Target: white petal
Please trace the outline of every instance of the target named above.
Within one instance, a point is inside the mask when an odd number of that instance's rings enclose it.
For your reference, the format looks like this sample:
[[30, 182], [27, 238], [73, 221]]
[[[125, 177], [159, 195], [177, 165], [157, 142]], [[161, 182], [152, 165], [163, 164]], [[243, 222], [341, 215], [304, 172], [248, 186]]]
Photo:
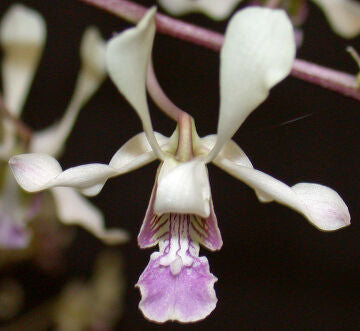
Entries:
[[82, 107], [95, 92], [104, 80], [106, 76], [105, 65], [105, 42], [101, 37], [99, 31], [94, 27], [90, 27], [85, 31], [80, 48], [81, 62], [81, 66], [72, 98], [60, 122], [44, 130], [33, 135], [30, 146], [30, 152], [39, 153], [45, 153], [54, 156], [59, 155], [68, 136]]
[[[111, 160], [109, 164], [111, 166], [122, 173], [128, 172], [134, 170], [147, 164], [151, 162], [156, 159], [156, 157], [146, 137], [145, 133], [142, 132], [132, 138], [123, 145], [114, 155]], [[165, 151], [169, 142], [169, 138], [162, 135], [162, 134], [155, 132], [155, 136], [158, 143]]]
[[9, 161], [9, 164], [15, 178], [20, 186], [25, 190], [30, 192], [34, 192], [42, 189], [50, 179], [54, 178], [62, 172], [62, 169], [59, 163], [53, 158], [45, 154], [23, 154], [12, 157]]
[[219, 115], [218, 132], [218, 140], [214, 148], [207, 158], [208, 163], [215, 158], [223, 146], [233, 135], [249, 114], [266, 99], [271, 88], [287, 76], [291, 69], [295, 54], [295, 45], [293, 29], [290, 21], [284, 11], [255, 7], [251, 7], [240, 11], [231, 19], [226, 32], [224, 44], [221, 51], [220, 82], [220, 95], [221, 99]]
[[128, 234], [124, 231], [120, 229], [114, 229], [106, 230], [105, 227], [103, 216], [98, 209], [73, 189], [65, 187], [51, 188], [54, 198], [58, 217], [64, 224], [79, 225], [86, 229], [94, 235], [108, 244], [115, 244], [122, 243], [128, 240]]
[[[227, 159], [227, 160], [232, 162], [237, 165], [246, 166], [244, 167], [254, 168], [250, 160], [245, 153], [233, 140], [229, 140], [223, 147], [220, 151], [218, 155], [215, 159], [214, 163], [219, 160], [223, 159]], [[199, 144], [199, 148], [204, 151], [203, 154], [207, 154], [214, 146], [216, 142], [216, 135], [208, 135], [208, 136], [201, 138]], [[255, 190], [256, 195], [261, 202], [269, 202], [273, 200], [262, 192]]]
[[159, 215], [166, 213], [195, 214], [205, 218], [209, 216], [210, 212], [210, 202], [211, 194], [207, 170], [203, 160], [197, 159], [183, 163], [178, 163], [172, 159], [166, 159], [161, 166], [160, 172], [158, 178], [158, 185], [156, 193], [156, 198], [154, 206], [154, 212]]
[[227, 18], [232, 13], [235, 8], [242, 0], [158, 0], [159, 4], [167, 11], [171, 14], [176, 16], [196, 12], [202, 13], [206, 15], [215, 20], [222, 20]]
[[[21, 187], [27, 191], [32, 192], [40, 191], [51, 187], [62, 186], [67, 186], [76, 188], [86, 195], [91, 196], [98, 194], [108, 179], [136, 169], [153, 161], [155, 157], [153, 152], [143, 132], [132, 138], [117, 151], [108, 165], [96, 163], [73, 167], [63, 171], [60, 165], [56, 159], [49, 155], [40, 153], [33, 153], [17, 155], [12, 157], [9, 162], [10, 166], [15, 177]], [[172, 138], [168, 138], [160, 134], [156, 133], [156, 138], [165, 151], [172, 148]]]
[[106, 63], [109, 74], [114, 83], [127, 100], [133, 106], [141, 120], [145, 132], [151, 146], [158, 158], [163, 159], [163, 154], [155, 138], [152, 127], [146, 96], [146, 80], [147, 68], [152, 48], [155, 32], [155, 17], [156, 9], [152, 7], [145, 15], [137, 26], [117, 35], [108, 42], [106, 50]]
[[12, 171], [17, 181], [22, 188], [30, 192], [34, 192], [57, 186], [68, 186], [83, 189], [102, 183], [103, 185], [107, 179], [118, 174], [116, 170], [109, 166], [104, 164], [89, 164], [70, 168], [62, 172], [62, 169], [58, 162], [52, 157], [45, 154], [23, 154], [12, 157], [9, 162]]
[[332, 189], [318, 184], [302, 183], [295, 185], [292, 188], [278, 180], [260, 171], [246, 167], [236, 165], [225, 159], [216, 159], [214, 163], [221, 168], [230, 174], [239, 179], [268, 198], [287, 206], [297, 211], [305, 216], [313, 225], [322, 230], [327, 231], [332, 231], [350, 225], [350, 217], [348, 209], [346, 205], [339, 195]]
[[[156, 157], [144, 133], [143, 132], [133, 137], [128, 141], [115, 153], [110, 162], [109, 166], [116, 170], [118, 175], [120, 175], [137, 169], [145, 165], [150, 163], [156, 159]], [[165, 137], [159, 133], [154, 132], [157, 141], [164, 151], [171, 150], [172, 138]], [[101, 190], [105, 183], [100, 183], [95, 185], [81, 190], [82, 193], [87, 196], [96, 196]]]
[[22, 5], [16, 4], [8, 10], [3, 19], [0, 28], [0, 42], [3, 49], [4, 55], [2, 66], [3, 83], [4, 93], [4, 101], [10, 112], [15, 116], [19, 116], [21, 111], [41, 55], [46, 35], [46, 25], [41, 15], [35, 11], [28, 8]]
[[360, 4], [358, 1], [348, 0], [313, 0], [324, 12], [330, 24], [334, 31], [343, 37], [348, 38], [356, 37], [360, 32]]
[[[235, 163], [236, 164], [241, 165], [252, 168], [252, 164], [250, 160], [245, 153], [233, 140], [229, 140], [222, 148], [220, 152], [217, 157], [220, 158], [225, 158]], [[215, 145], [217, 139], [217, 135], [209, 135], [200, 139], [198, 149], [202, 150], [202, 154], [207, 154]]]
[[314, 224], [321, 229], [330, 230], [336, 230], [342, 227], [350, 224], [350, 217], [348, 209], [345, 203], [336, 191], [328, 187], [322, 185], [310, 183], [300, 183], [293, 186], [292, 189], [305, 204], [310, 212]]

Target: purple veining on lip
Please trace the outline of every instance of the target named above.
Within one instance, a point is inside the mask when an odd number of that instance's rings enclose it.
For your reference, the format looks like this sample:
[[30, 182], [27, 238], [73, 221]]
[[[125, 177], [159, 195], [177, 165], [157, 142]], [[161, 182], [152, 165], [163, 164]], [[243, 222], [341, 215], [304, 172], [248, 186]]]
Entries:
[[199, 246], [192, 236], [191, 225], [191, 219], [192, 215], [182, 214], [166, 214], [168, 230], [167, 235], [159, 238], [159, 252], [155, 252], [151, 255], [149, 264], [141, 275], [137, 284], [141, 291], [142, 299], [139, 306], [144, 315], [149, 319], [158, 322], [164, 322], [168, 320], [177, 320], [181, 322], [194, 322], [205, 318], [215, 308], [217, 300], [214, 288], [214, 284], [218, 279], [209, 272], [209, 265], [206, 257], [199, 257]]
[[144, 248], [151, 247], [157, 244], [159, 238], [157, 236], [155, 231], [158, 227], [159, 224], [153, 224], [158, 222], [159, 220], [154, 219], [155, 215], [154, 214], [154, 207], [157, 185], [156, 183], [153, 188], [148, 208], [147, 209], [144, 220], [139, 233], [137, 240], [138, 240], [138, 244], [140, 248]]
[[[160, 239], [166, 237], [169, 231], [169, 215], [167, 214], [159, 216], [154, 213], [154, 201], [155, 203], [157, 185], [155, 183], [151, 196], [148, 208], [146, 212], [144, 220], [138, 236], [138, 243], [141, 248], [151, 247], [157, 244]], [[210, 215], [206, 218], [202, 218], [197, 215], [190, 215], [190, 231], [194, 241], [198, 242], [210, 250], [218, 250], [222, 247], [223, 241], [217, 223], [217, 219], [214, 210], [212, 200], [210, 203]]]
[[217, 250], [221, 249], [223, 243], [220, 231], [217, 224], [217, 218], [214, 210], [212, 200], [210, 203], [210, 213], [209, 217], [205, 219], [200, 217], [196, 215], [192, 215], [191, 220], [191, 226], [192, 236], [197, 239], [197, 241], [205, 247], [211, 250]]
[[30, 232], [26, 228], [24, 224], [14, 222], [14, 219], [4, 216], [0, 217], [0, 247], [6, 249], [20, 249], [25, 248], [29, 244], [31, 236]]

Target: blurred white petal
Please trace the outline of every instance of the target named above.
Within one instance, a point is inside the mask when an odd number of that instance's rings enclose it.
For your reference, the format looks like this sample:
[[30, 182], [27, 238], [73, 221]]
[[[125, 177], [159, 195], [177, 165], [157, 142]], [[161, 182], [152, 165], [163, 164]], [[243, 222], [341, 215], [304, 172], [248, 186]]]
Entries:
[[106, 63], [109, 75], [118, 89], [135, 109], [142, 122], [144, 130], [152, 148], [159, 159], [163, 159], [163, 154], [155, 138], [148, 109], [146, 93], [146, 82], [147, 68], [151, 52], [156, 29], [155, 24], [155, 17], [156, 9], [152, 7], [145, 15], [136, 27], [128, 29], [120, 34], [114, 37], [108, 42], [106, 50]]
[[223, 20], [230, 16], [235, 8], [242, 0], [158, 0], [158, 3], [167, 11], [171, 14], [177, 16], [186, 14], [194, 12], [197, 13], [202, 13], [206, 15], [215, 20]]
[[220, 80], [220, 106], [218, 128], [218, 139], [214, 148], [210, 153], [207, 159], [208, 163], [215, 158], [225, 143], [230, 139], [250, 113], [265, 100], [271, 88], [287, 76], [290, 72], [295, 55], [295, 45], [293, 28], [289, 19], [284, 11], [255, 7], [251, 7], [240, 11], [231, 19], [226, 31], [224, 44], [221, 51]]
[[209, 216], [210, 212], [210, 202], [211, 196], [210, 187], [207, 170], [204, 162], [199, 159], [194, 159], [188, 162], [178, 163], [172, 159], [166, 159], [161, 166], [157, 181], [157, 188], [154, 207], [154, 211], [157, 215], [161, 215], [165, 213], [194, 214], [205, 218]]
[[61, 120], [52, 126], [34, 134], [29, 148], [30, 152], [37, 153], [45, 153], [54, 156], [58, 156], [61, 152], [66, 140], [69, 135], [77, 117], [81, 109], [88, 100], [94, 94], [106, 77], [105, 62], [105, 41], [101, 38], [100, 33], [96, 27], [89, 27], [84, 33], [80, 48], [81, 62], [81, 66], [75, 87], [74, 93], [70, 102]]
[[73, 189], [66, 187], [58, 187], [50, 189], [53, 194], [58, 217], [64, 224], [73, 225], [80, 225], [94, 235], [108, 244], [117, 244], [122, 243], [128, 240], [128, 234], [124, 231], [120, 229], [106, 229], [103, 216], [99, 210], [86, 199]]
[[272, 177], [258, 170], [237, 165], [225, 159], [217, 159], [213, 162], [228, 173], [242, 181], [268, 198], [267, 202], [272, 200], [287, 206], [302, 214], [315, 226], [321, 230], [328, 231], [337, 230], [350, 224], [350, 216], [347, 206], [338, 194], [330, 188], [322, 185], [309, 183], [300, 183], [291, 187]]
[[35, 11], [19, 4], [15, 4], [9, 9], [4, 16], [0, 28], [0, 42], [4, 55], [2, 63], [3, 89], [4, 101], [8, 109], [15, 117], [19, 116], [27, 95], [36, 69], [41, 55], [46, 36], [46, 25], [41, 15]]
[[336, 33], [343, 37], [348, 38], [356, 37], [360, 32], [360, 5], [359, 1], [347, 0], [313, 0], [324, 12], [331, 26]]

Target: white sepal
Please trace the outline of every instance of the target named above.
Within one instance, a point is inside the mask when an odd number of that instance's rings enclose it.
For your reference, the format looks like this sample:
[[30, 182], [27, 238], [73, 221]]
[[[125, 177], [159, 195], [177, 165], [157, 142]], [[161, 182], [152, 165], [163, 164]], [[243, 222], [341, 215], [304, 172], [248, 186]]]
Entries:
[[157, 181], [157, 188], [154, 207], [154, 211], [158, 216], [167, 213], [194, 214], [206, 218], [210, 215], [210, 200], [211, 196], [209, 180], [207, 170], [204, 162], [200, 159], [194, 159], [188, 162], [183, 163], [179, 163], [170, 158], [165, 160], [161, 166]]
[[218, 139], [214, 148], [207, 157], [207, 162], [213, 160], [220, 151], [222, 147], [233, 135], [251, 112], [266, 99], [271, 88], [287, 76], [290, 72], [295, 55], [295, 45], [293, 28], [289, 19], [283, 10], [274, 10], [265, 8], [251, 7], [240, 11], [231, 19], [226, 31], [224, 44], [221, 51], [220, 80], [220, 106], [218, 128]]
[[215, 159], [214, 163], [227, 172], [245, 183], [255, 190], [259, 192], [261, 196], [266, 197], [266, 202], [275, 201], [291, 208], [302, 214], [315, 226], [321, 230], [326, 231], [332, 231], [350, 225], [350, 215], [347, 206], [338, 194], [332, 189], [322, 185], [306, 183], [300, 183], [292, 187], [292, 188], [278, 180], [258, 170], [237, 165], [225, 159]]
[[51, 188], [53, 194], [58, 218], [59, 218], [62, 223], [69, 225], [80, 225], [94, 235], [108, 244], [118, 244], [127, 241], [129, 236], [126, 232], [120, 229], [111, 229], [107, 230], [105, 227], [103, 216], [99, 210], [72, 188], [64, 187]]
[[194, 12], [202, 13], [206, 15], [215, 20], [223, 20], [230, 16], [235, 8], [242, 0], [195, 0], [197, 1], [191, 0], [158, 0], [159, 4], [167, 11], [171, 14], [177, 16], [186, 14]]
[[163, 159], [163, 154], [155, 138], [149, 113], [146, 96], [146, 81], [147, 69], [151, 53], [156, 28], [155, 25], [155, 18], [156, 8], [151, 8], [145, 15], [136, 27], [128, 29], [114, 37], [108, 42], [106, 50], [106, 63], [109, 75], [118, 89], [135, 109], [142, 122], [143, 127], [150, 144], [156, 155], [159, 159]]
[[332, 28], [336, 33], [345, 38], [352, 38], [357, 36], [360, 32], [360, 5], [359, 1], [347, 0], [313, 0], [324, 12]]
[[16, 4], [9, 9], [2, 20], [0, 28], [0, 43], [4, 53], [2, 65], [3, 87], [4, 101], [8, 109], [15, 117], [19, 116], [27, 95], [42, 52], [46, 36], [46, 26], [44, 20], [40, 14], [22, 5]]
[[37, 153], [45, 153], [54, 156], [58, 156], [61, 152], [67, 138], [81, 109], [88, 100], [96, 91], [106, 77], [105, 62], [105, 43], [96, 27], [89, 27], [85, 32], [80, 46], [81, 66], [75, 87], [74, 93], [70, 102], [61, 120], [52, 126], [34, 134], [29, 147], [30, 152]]

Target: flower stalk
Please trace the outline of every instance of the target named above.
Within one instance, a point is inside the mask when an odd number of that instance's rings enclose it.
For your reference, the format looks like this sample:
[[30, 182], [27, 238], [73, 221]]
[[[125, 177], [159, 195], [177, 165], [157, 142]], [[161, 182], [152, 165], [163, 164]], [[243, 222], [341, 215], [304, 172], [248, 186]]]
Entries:
[[28, 147], [32, 137], [32, 130], [25, 124], [19, 119], [13, 116], [4, 103], [2, 95], [0, 93], [0, 116], [9, 120], [13, 123], [16, 128], [19, 135], [19, 136], [23, 142], [26, 149]]
[[167, 115], [177, 123], [180, 117], [186, 113], [174, 104], [166, 95], [162, 89], [157, 79], [156, 75], [154, 71], [152, 60], [150, 59], [148, 66], [147, 79], [146, 85], [150, 96], [157, 106]]
[[[292, 76], [333, 91], [355, 99], [360, 100], [360, 90], [357, 83], [356, 77], [352, 75], [299, 59], [295, 59], [291, 73]], [[220, 51], [225, 37], [220, 33], [175, 19], [163, 14], [156, 14], [156, 26], [158, 32], [216, 51]], [[131, 23], [137, 23], [143, 16], [147, 9], [145, 7], [126, 0], [78, 0], [106, 11], [115, 15]]]

